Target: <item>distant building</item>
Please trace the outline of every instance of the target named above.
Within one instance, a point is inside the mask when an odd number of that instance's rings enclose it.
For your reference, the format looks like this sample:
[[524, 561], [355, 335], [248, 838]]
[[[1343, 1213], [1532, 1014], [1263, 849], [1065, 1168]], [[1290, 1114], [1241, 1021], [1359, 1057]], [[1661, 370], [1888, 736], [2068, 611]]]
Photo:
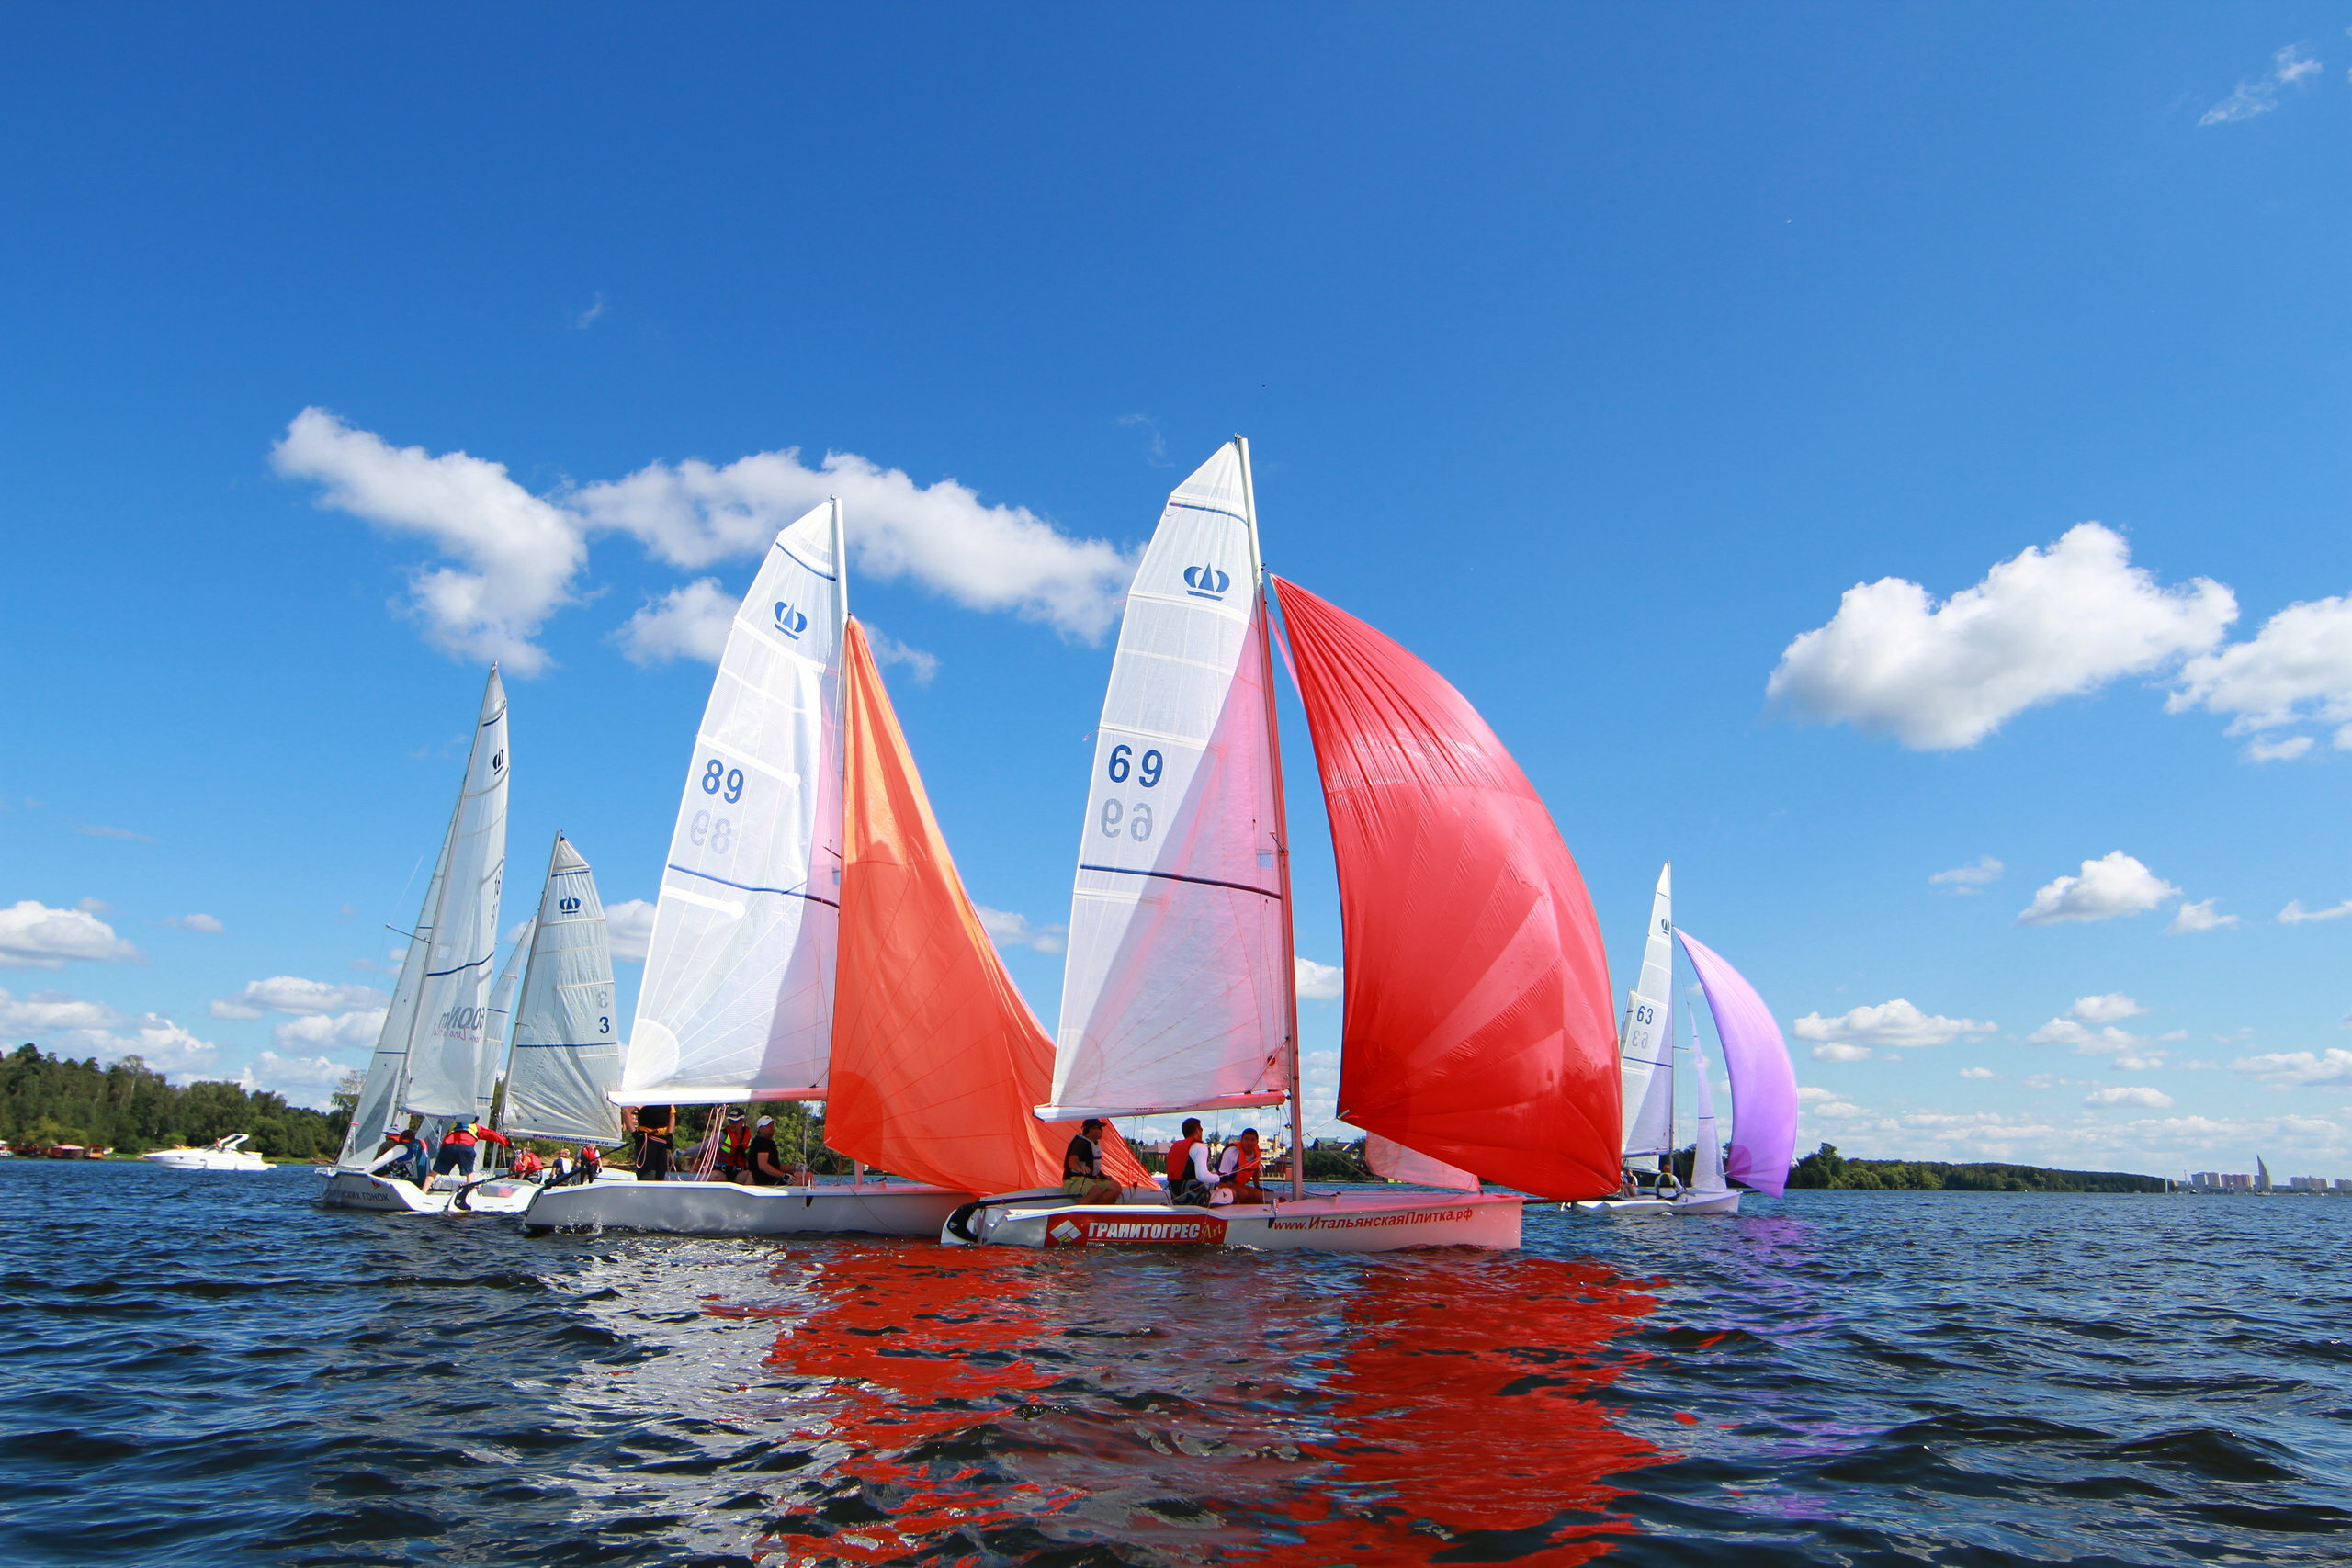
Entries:
[[2335, 1179], [2333, 1183], [2332, 1190], [2342, 1193], [2352, 1193], [2352, 1179]]
[[2289, 1179], [2289, 1188], [2293, 1190], [2305, 1191], [2324, 1191], [2328, 1190], [2329, 1183], [2327, 1179], [2316, 1177], [2298, 1176]]

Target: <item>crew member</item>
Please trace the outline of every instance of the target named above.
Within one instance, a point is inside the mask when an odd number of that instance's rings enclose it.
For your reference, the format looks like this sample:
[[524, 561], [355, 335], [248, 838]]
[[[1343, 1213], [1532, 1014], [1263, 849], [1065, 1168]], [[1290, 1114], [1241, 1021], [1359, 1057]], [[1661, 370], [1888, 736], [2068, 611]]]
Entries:
[[746, 1153], [748, 1179], [755, 1186], [791, 1184], [791, 1174], [782, 1167], [775, 1138], [774, 1117], [763, 1115], [758, 1120], [748, 1145]]
[[[753, 1172], [753, 1157], [750, 1150], [755, 1139], [754, 1128], [746, 1119], [741, 1106], [729, 1106], [726, 1112], [724, 1131], [719, 1143], [716, 1168], [719, 1179], [730, 1182], [743, 1180]], [[765, 1126], [772, 1124], [772, 1118], [762, 1117], [759, 1125]]]
[[1119, 1182], [1105, 1176], [1102, 1168], [1099, 1139], [1105, 1124], [1098, 1117], [1084, 1120], [1080, 1134], [1072, 1137], [1065, 1152], [1063, 1190], [1082, 1202], [1105, 1204], [1120, 1202], [1124, 1190]]
[[637, 1139], [636, 1168], [638, 1180], [662, 1180], [668, 1178], [673, 1152], [672, 1132], [675, 1109], [670, 1105], [647, 1105], [637, 1108], [636, 1122]]
[[1232, 1201], [1245, 1203], [1263, 1203], [1266, 1200], [1261, 1183], [1261, 1160], [1259, 1135], [1254, 1128], [1245, 1128], [1235, 1141], [1225, 1148], [1218, 1162], [1219, 1187], [1232, 1192]]
[[1168, 1150], [1167, 1166], [1170, 1201], [1177, 1205], [1209, 1206], [1216, 1179], [1212, 1171], [1201, 1122], [1196, 1118], [1187, 1118], [1182, 1124], [1182, 1137]]
[[435, 1178], [455, 1171], [462, 1181], [472, 1179], [482, 1144], [486, 1142], [512, 1146], [505, 1134], [485, 1126], [477, 1127], [469, 1119], [459, 1119], [445, 1135], [434, 1161], [433, 1171]]

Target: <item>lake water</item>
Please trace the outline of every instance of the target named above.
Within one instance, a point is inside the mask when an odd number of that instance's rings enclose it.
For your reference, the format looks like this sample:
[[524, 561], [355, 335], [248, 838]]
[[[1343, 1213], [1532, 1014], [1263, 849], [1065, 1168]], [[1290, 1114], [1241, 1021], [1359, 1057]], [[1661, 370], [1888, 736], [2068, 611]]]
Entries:
[[946, 1250], [922, 1244], [524, 1236], [509, 1223], [322, 1213], [308, 1170], [225, 1176], [19, 1160], [0, 1163], [0, 1561], [14, 1564], [1459, 1563], [1954, 1564], [2345, 1563], [2352, 1552], [2352, 1200], [1797, 1192], [1736, 1220], [1596, 1223], [1531, 1209], [1523, 1252], [1333, 1257]]

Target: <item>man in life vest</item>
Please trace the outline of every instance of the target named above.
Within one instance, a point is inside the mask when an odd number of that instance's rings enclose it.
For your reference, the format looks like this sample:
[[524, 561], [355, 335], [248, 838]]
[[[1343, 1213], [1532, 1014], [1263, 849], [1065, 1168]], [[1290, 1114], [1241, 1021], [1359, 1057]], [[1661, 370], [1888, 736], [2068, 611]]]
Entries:
[[716, 1154], [715, 1175], [718, 1180], [732, 1182], [744, 1181], [752, 1172], [752, 1161], [750, 1150], [754, 1137], [753, 1127], [746, 1119], [741, 1106], [729, 1106], [726, 1112], [724, 1125]]
[[1170, 1202], [1180, 1205], [1208, 1206], [1211, 1202], [1216, 1179], [1212, 1171], [1202, 1123], [1197, 1118], [1187, 1118], [1182, 1124], [1182, 1136], [1169, 1150], [1166, 1167]]
[[1227, 1145], [1218, 1161], [1218, 1189], [1232, 1195], [1226, 1201], [1247, 1203], [1261, 1203], [1266, 1201], [1261, 1183], [1261, 1158], [1259, 1135], [1254, 1128], [1245, 1128], [1234, 1142]]
[[1105, 1204], [1120, 1202], [1124, 1190], [1117, 1180], [1108, 1178], [1102, 1169], [1099, 1142], [1105, 1124], [1098, 1118], [1085, 1119], [1080, 1133], [1071, 1139], [1065, 1152], [1063, 1190], [1083, 1203]]
[[662, 1180], [668, 1178], [673, 1151], [672, 1130], [674, 1119], [674, 1108], [670, 1105], [646, 1105], [636, 1108], [635, 1117], [637, 1180]]
[[520, 1150], [515, 1154], [510, 1168], [510, 1175], [519, 1180], [536, 1180], [544, 1168], [545, 1163], [537, 1151], [526, 1147]]
[[487, 1142], [510, 1146], [512, 1143], [504, 1134], [486, 1126], [477, 1126], [469, 1119], [459, 1119], [443, 1137], [433, 1168], [435, 1178], [454, 1172], [464, 1181], [472, 1179], [482, 1144]]
[[582, 1145], [579, 1148], [575, 1179], [580, 1184], [593, 1183], [602, 1174], [602, 1148], [594, 1145]]

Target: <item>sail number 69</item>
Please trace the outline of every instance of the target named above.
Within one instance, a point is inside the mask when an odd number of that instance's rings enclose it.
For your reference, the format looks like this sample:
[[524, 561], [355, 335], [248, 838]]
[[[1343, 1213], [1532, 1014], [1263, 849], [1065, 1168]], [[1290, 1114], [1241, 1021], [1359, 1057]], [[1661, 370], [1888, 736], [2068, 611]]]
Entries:
[[[1163, 771], [1163, 755], [1157, 749], [1146, 750], [1133, 769], [1137, 779], [1144, 787], [1154, 787], [1160, 780]], [[1108, 758], [1107, 773], [1113, 783], [1125, 783], [1130, 775], [1131, 746], [1123, 743], [1113, 747]]]

